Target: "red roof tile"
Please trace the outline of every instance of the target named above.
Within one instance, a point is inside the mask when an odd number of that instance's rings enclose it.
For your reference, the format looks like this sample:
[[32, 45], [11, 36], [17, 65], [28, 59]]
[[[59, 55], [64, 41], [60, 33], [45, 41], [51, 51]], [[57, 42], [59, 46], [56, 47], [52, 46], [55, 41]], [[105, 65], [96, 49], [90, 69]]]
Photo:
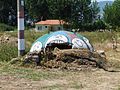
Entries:
[[45, 21], [41, 21], [36, 23], [36, 24], [47, 25], [55, 25], [64, 24], [66, 22], [62, 20], [47, 20]]

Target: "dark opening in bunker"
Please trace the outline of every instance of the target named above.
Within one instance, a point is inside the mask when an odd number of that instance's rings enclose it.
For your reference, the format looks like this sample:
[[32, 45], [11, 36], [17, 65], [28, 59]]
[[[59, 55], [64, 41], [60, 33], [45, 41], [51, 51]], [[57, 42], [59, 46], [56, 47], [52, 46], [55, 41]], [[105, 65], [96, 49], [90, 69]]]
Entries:
[[52, 50], [56, 47], [60, 49], [72, 49], [72, 44], [66, 43], [49, 43], [46, 48], [52, 49]]

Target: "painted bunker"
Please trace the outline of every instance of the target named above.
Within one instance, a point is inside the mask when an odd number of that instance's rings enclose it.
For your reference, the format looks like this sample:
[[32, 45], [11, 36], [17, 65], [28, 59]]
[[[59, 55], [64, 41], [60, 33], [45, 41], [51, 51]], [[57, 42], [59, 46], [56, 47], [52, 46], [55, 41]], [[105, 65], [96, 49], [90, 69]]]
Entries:
[[39, 52], [42, 50], [46, 50], [46, 48], [52, 48], [54, 49], [56, 47], [60, 49], [75, 49], [84, 48], [89, 50], [92, 51], [94, 50], [92, 45], [87, 38], [77, 33], [75, 33], [67, 31], [58, 31], [54, 32], [51, 32], [40, 37], [33, 43], [31, 48], [30, 51], [31, 52], [36, 52], [34, 51]]

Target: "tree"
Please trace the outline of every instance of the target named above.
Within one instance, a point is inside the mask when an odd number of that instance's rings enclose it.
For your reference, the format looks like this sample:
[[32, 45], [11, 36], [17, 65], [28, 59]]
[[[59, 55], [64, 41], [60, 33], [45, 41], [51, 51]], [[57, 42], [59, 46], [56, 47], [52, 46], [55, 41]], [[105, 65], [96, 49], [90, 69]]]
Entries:
[[[98, 15], [99, 9], [97, 6], [97, 2], [95, 2], [91, 3], [91, 0], [25, 0], [25, 18], [26, 20], [26, 15], [28, 19], [37, 20], [37, 21], [49, 19], [62, 19], [69, 23], [71, 27], [72, 28], [79, 29], [83, 29], [87, 26], [92, 25], [91, 23], [93, 23], [96, 19]], [[15, 25], [17, 22], [17, 0], [8, 0], [10, 1], [4, 0], [0, 0], [0, 22], [5, 23], [12, 25]]]
[[49, 11], [48, 4], [46, 0], [26, 0], [25, 3], [26, 7], [28, 10], [28, 14], [33, 18], [39, 20], [47, 20], [45, 19], [49, 18], [50, 12]]
[[92, 21], [95, 22], [95, 21], [100, 19], [100, 14], [99, 16], [100, 8], [98, 6], [98, 2], [95, 0], [96, 1], [92, 2], [91, 8], [92, 12], [91, 11], [92, 15]]
[[17, 13], [17, 0], [0, 0], [0, 22], [3, 23], [8, 23], [12, 25], [15, 25], [17, 22], [16, 23], [17, 19], [16, 21]]
[[104, 18], [105, 22], [113, 26], [114, 27], [119, 27], [120, 25], [120, 13], [119, 15], [120, 9], [120, 0], [115, 0], [113, 4], [112, 5], [106, 4], [104, 11]]

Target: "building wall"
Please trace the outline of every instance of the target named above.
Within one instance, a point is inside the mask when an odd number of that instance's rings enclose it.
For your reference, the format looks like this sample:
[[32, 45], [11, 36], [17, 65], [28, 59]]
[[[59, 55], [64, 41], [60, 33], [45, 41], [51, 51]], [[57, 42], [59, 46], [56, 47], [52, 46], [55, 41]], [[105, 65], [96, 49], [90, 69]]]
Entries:
[[52, 26], [53, 28], [53, 30], [63, 30], [63, 25], [56, 25]]
[[35, 30], [39, 31], [48, 30], [48, 26], [46, 25], [36, 25], [35, 28]]
[[59, 30], [63, 30], [63, 25], [36, 25], [35, 28], [35, 30], [39, 31], [48, 30], [52, 30], [50, 31], [54, 30], [52, 31]]

